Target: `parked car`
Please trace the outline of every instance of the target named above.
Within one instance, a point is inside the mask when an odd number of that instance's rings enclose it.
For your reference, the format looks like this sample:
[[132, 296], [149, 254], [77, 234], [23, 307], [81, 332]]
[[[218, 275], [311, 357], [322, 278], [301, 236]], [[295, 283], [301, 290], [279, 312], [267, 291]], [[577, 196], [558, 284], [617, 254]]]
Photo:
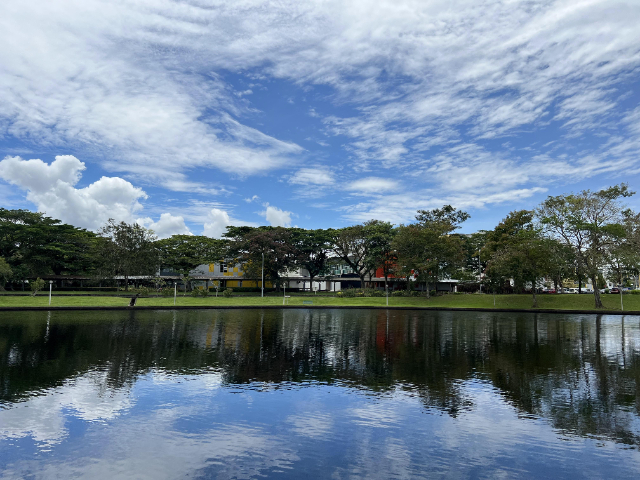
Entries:
[[609, 293], [616, 294], [620, 294], [620, 289], [618, 287], [614, 287], [610, 289]]

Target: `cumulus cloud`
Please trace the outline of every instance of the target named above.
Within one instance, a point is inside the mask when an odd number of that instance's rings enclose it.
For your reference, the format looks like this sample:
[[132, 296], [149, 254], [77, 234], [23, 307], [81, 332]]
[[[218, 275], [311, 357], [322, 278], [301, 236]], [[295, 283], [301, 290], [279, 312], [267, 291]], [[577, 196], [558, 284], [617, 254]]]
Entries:
[[271, 226], [291, 227], [291, 218], [293, 213], [289, 211], [285, 211], [273, 206], [266, 204], [266, 210], [260, 213], [262, 214]]
[[66, 156], [56, 156], [52, 163], [48, 164], [39, 159], [25, 160], [19, 157], [5, 157], [0, 163], [0, 178], [27, 191], [26, 199], [36, 205], [38, 211], [76, 226], [92, 229], [97, 229], [110, 218], [120, 221], [132, 222], [134, 213], [142, 209], [139, 199], [147, 199], [146, 192], [120, 177], [103, 177], [84, 188], [74, 187], [80, 180], [85, 164], [73, 156]]
[[213, 208], [208, 211], [204, 225], [203, 235], [215, 238], [221, 238], [226, 231], [226, 226], [256, 226], [255, 223], [237, 219], [231, 217], [227, 211], [219, 208]]
[[155, 223], [150, 217], [138, 218], [136, 222], [148, 229], [153, 230], [157, 237], [161, 239], [169, 237], [173, 235], [181, 234], [192, 235], [191, 231], [187, 227], [183, 216], [174, 216], [169, 213], [162, 213], [159, 220]]

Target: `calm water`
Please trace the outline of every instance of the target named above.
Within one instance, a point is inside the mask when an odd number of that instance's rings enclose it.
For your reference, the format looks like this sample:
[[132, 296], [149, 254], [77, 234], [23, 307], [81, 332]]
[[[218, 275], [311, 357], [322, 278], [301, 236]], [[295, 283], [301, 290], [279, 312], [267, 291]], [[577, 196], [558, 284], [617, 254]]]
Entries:
[[271, 310], [0, 313], [0, 475], [4, 478], [246, 478], [257, 477], [360, 478], [640, 478], [640, 317], [350, 310], [299, 310]]

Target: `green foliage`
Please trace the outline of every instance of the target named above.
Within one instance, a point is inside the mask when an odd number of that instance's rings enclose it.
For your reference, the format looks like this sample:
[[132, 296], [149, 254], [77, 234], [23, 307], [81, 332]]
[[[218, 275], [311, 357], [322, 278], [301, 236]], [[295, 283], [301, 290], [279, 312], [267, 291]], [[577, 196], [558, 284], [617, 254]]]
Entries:
[[9, 265], [5, 260], [5, 259], [0, 257], [0, 291], [4, 290], [4, 285], [11, 279], [13, 275], [13, 271]]
[[32, 295], [34, 295], [39, 291], [43, 290], [45, 286], [45, 281], [38, 277], [36, 280], [30, 282], [30, 287], [32, 291]]
[[137, 288], [131, 290], [131, 291], [140, 295], [141, 296], [149, 296], [152, 290], [150, 288], [146, 287], [139, 287]]
[[612, 254], [629, 233], [625, 227], [625, 220], [630, 214], [620, 201], [635, 194], [629, 190], [627, 185], [621, 184], [595, 192], [586, 189], [578, 194], [563, 195], [547, 198], [536, 212], [538, 218], [548, 233], [556, 238], [572, 249], [576, 262], [576, 272], [578, 276], [585, 275], [591, 278], [594, 285], [595, 308], [602, 308], [598, 286], [598, 280], [608, 263]]
[[331, 236], [329, 232], [321, 229], [313, 230], [293, 229], [293, 239], [295, 246], [295, 261], [296, 265], [307, 270], [309, 274], [311, 285], [315, 276], [326, 274], [328, 254], [331, 249]]
[[228, 227], [224, 237], [231, 239], [227, 253], [228, 257], [234, 259], [231, 261], [243, 264], [246, 278], [261, 278], [263, 259], [264, 257], [264, 267], [265, 281], [270, 280], [278, 286], [281, 282], [281, 277], [295, 267], [298, 253], [295, 243], [295, 236], [293, 230], [281, 227]]
[[460, 237], [451, 233], [458, 228], [459, 224], [469, 218], [468, 214], [461, 212], [450, 206], [446, 206], [441, 209], [436, 209], [429, 211], [419, 211], [416, 218], [420, 223], [409, 225], [401, 225], [392, 245], [397, 254], [397, 264], [396, 275], [406, 277], [413, 275], [427, 284], [434, 284], [440, 279], [449, 278], [463, 266], [465, 259], [464, 241]]
[[123, 222], [117, 223], [111, 218], [105, 226], [101, 228], [99, 232], [102, 237], [99, 244], [99, 249], [101, 260], [101, 271], [102, 275], [111, 277], [117, 275], [125, 276], [125, 290], [128, 290], [128, 278], [133, 275], [154, 275], [159, 265], [159, 256], [154, 244], [156, 238], [153, 233], [136, 223], [130, 224]]
[[23, 280], [37, 276], [53, 274], [59, 275], [66, 274], [73, 275], [91, 273], [95, 268], [97, 258], [96, 249], [96, 235], [91, 232], [68, 225], [39, 213], [22, 210], [9, 210], [0, 208], [0, 256], [10, 265], [14, 279]]
[[203, 289], [195, 288], [191, 291], [191, 296], [195, 298], [202, 297], [207, 297], [209, 294], [209, 290], [204, 288]]
[[233, 291], [233, 289], [231, 288], [226, 288], [222, 293], [225, 298], [229, 298], [232, 297]]
[[369, 288], [361, 289], [349, 288], [340, 291], [337, 294], [338, 297], [347, 298], [355, 298], [378, 297], [384, 297], [386, 293], [382, 290]]
[[168, 238], [156, 241], [155, 246], [159, 252], [161, 265], [185, 276], [201, 264], [213, 263], [221, 260], [224, 256], [227, 242], [223, 240], [215, 239], [204, 236], [180, 235], [174, 235]]
[[162, 288], [161, 293], [162, 297], [172, 297], [174, 294], [174, 289], [172, 288]]

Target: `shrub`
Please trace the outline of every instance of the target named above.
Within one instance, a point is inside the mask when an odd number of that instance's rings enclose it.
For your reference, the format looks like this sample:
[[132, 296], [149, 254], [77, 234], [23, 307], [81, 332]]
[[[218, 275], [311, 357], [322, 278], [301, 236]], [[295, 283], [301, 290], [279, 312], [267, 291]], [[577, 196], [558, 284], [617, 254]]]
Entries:
[[173, 296], [174, 292], [174, 290], [169, 288], [163, 288], [161, 291], [161, 295], [164, 297], [168, 297]]
[[139, 287], [141, 288], [132, 289], [131, 292], [139, 294], [141, 296], [148, 296], [150, 293], [150, 289], [147, 287]]
[[195, 298], [200, 296], [200, 293], [198, 289], [192, 289], [190, 293], [191, 296]]
[[233, 289], [232, 288], [228, 288], [223, 291], [223, 296], [227, 298], [232, 297], [233, 291]]

